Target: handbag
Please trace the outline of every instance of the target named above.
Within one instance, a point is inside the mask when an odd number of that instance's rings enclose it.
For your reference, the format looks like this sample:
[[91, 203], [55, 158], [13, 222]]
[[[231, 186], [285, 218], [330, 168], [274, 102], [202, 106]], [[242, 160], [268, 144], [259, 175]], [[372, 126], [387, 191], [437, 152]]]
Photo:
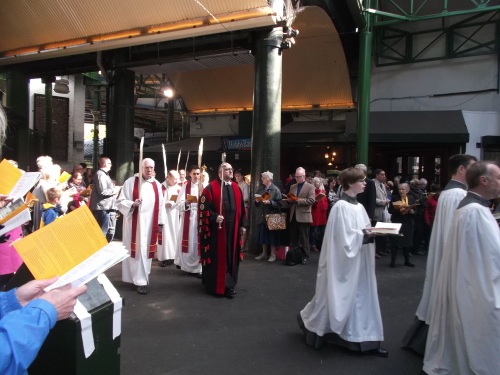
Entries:
[[286, 213], [272, 213], [274, 214], [269, 214], [265, 215], [265, 218], [267, 227], [270, 231], [277, 230], [285, 230], [286, 228]]

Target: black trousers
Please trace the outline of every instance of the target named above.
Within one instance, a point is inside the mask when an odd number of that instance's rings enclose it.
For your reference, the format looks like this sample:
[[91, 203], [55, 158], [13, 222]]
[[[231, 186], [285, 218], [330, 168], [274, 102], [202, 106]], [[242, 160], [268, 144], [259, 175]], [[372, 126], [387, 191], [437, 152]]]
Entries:
[[310, 228], [310, 223], [300, 223], [296, 221], [295, 214], [290, 223], [290, 247], [292, 251], [295, 248], [299, 248], [301, 251], [304, 257], [309, 258], [310, 254], [310, 246], [309, 242]]

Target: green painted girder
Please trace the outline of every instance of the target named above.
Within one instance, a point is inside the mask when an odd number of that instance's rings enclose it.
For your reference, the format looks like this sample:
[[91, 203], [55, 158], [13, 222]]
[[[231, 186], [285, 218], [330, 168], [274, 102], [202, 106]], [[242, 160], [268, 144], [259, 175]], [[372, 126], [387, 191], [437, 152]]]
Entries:
[[500, 12], [493, 12], [476, 14], [448, 26], [412, 31], [408, 29], [387, 26], [375, 29], [375, 59], [378, 66], [401, 64], [445, 59], [498, 53], [499, 49]]
[[[368, 0], [364, 0], [362, 11], [366, 17], [366, 13], [374, 15], [374, 21], [373, 26], [376, 28], [406, 22], [413, 22], [434, 19], [461, 16], [480, 13], [498, 11], [500, 10], [500, 5], [498, 0], [464, 0], [457, 6], [458, 2], [455, 0], [393, 0], [377, 1], [370, 4]], [[381, 4], [386, 8], [392, 8], [392, 13], [381, 9]], [[457, 9], [458, 6], [463, 6], [463, 9]]]

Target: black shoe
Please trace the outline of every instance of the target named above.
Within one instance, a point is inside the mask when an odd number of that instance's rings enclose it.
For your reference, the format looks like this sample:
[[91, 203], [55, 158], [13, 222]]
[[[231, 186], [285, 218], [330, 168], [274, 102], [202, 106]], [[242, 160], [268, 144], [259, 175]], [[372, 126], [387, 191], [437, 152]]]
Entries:
[[165, 259], [164, 261], [161, 261], [160, 266], [163, 267], [167, 267], [168, 263]]
[[308, 258], [304, 257], [306, 258], [303, 258], [301, 264], [303, 265], [307, 265], [308, 263]]
[[415, 266], [414, 264], [409, 262], [405, 262], [404, 265], [408, 267], [414, 268]]
[[199, 279], [202, 279], [202, 273], [198, 273], [197, 275], [196, 273], [196, 277]]
[[235, 290], [231, 288], [227, 289], [226, 290], [224, 296], [229, 299], [233, 299], [236, 294], [237, 294]]
[[369, 352], [372, 354], [380, 357], [387, 358], [389, 354], [388, 350], [383, 348], [379, 348]]
[[147, 286], [138, 286], [137, 289], [137, 293], [141, 295], [145, 295], [148, 294]]
[[179, 269], [180, 271], [181, 267], [182, 266], [177, 265], [176, 264], [176, 269]]

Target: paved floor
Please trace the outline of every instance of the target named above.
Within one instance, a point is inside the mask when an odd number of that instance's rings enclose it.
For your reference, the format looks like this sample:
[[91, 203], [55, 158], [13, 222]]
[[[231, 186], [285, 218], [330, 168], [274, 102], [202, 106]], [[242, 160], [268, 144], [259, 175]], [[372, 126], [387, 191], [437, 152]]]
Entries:
[[139, 296], [131, 285], [121, 282], [121, 265], [115, 266], [106, 273], [125, 300], [122, 318], [121, 374], [330, 374], [388, 374], [420, 374], [423, 359], [400, 348], [400, 342], [407, 327], [413, 319], [420, 297], [424, 278], [426, 257], [416, 255], [411, 260], [418, 266], [413, 269], [402, 266], [402, 255], [396, 270], [388, 267], [388, 257], [377, 260], [377, 279], [385, 336], [384, 346], [389, 350], [389, 358], [358, 355], [330, 345], [317, 350], [307, 347], [296, 322], [296, 315], [313, 296], [319, 254], [313, 254], [309, 265], [289, 267], [279, 260], [274, 263], [255, 260], [248, 254], [241, 266], [237, 297], [231, 300], [206, 294], [199, 279], [186, 274], [172, 266], [161, 268], [157, 261], [153, 261], [149, 295]]

